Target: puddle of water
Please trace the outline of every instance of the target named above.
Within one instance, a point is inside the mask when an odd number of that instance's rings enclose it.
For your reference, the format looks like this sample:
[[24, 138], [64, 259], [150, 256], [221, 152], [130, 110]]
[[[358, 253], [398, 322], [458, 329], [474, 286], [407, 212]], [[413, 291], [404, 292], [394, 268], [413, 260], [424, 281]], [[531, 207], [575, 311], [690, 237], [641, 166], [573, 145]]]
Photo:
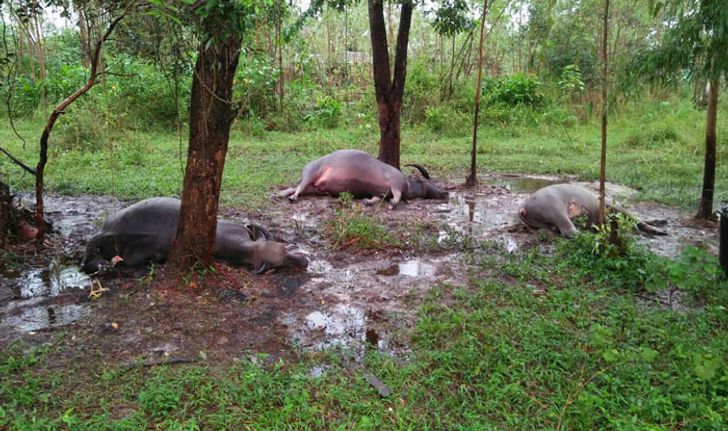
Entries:
[[[93, 281], [80, 271], [75, 262], [71, 261], [72, 256], [78, 256], [85, 245], [85, 240], [97, 230], [97, 222], [107, 214], [123, 207], [119, 201], [111, 197], [97, 196], [62, 197], [47, 194], [45, 198], [46, 215], [53, 224], [54, 230], [62, 236], [62, 257], [51, 259], [47, 267], [34, 267], [11, 270], [0, 273], [0, 327], [0, 339], [20, 333], [60, 327], [88, 315], [89, 310], [86, 304], [78, 303], [69, 303], [67, 294], [76, 289], [88, 289]], [[24, 195], [22, 200], [27, 204], [32, 203], [35, 198], [31, 195]]]
[[[294, 331], [293, 340], [303, 347], [314, 350], [322, 350], [329, 347], [340, 347], [358, 349], [363, 346], [366, 339], [366, 326], [367, 320], [364, 310], [359, 307], [344, 303], [340, 303], [322, 311], [318, 310], [311, 312], [304, 317], [302, 322], [294, 315], [290, 315], [281, 319], [283, 323], [289, 326]], [[381, 339], [379, 345], [383, 345]]]
[[409, 260], [409, 261], [398, 264], [399, 274], [412, 277], [433, 277], [435, 274], [437, 268], [433, 265], [423, 262], [419, 260]]
[[[453, 210], [448, 217], [449, 221], [453, 222], [472, 235], [479, 235], [487, 231], [508, 226], [514, 223], [518, 204], [521, 200], [516, 197], [511, 195], [489, 195], [456, 195], [451, 198], [449, 203]], [[511, 206], [514, 211], [508, 211]]]
[[55, 297], [67, 290], [73, 288], [84, 289], [91, 286], [91, 279], [80, 271], [78, 267], [72, 266], [62, 268], [58, 263], [54, 261], [49, 268], [33, 268], [21, 273], [16, 273], [9, 277], [7, 273], [1, 278], [15, 293], [15, 299], [27, 299], [40, 296]]
[[0, 326], [4, 326], [12, 328], [16, 331], [25, 332], [36, 331], [47, 328], [64, 326], [88, 315], [89, 311], [87, 307], [79, 304], [69, 304], [58, 306], [39, 306], [22, 308], [19, 312], [4, 317]]
[[63, 267], [56, 261], [52, 261], [49, 268], [32, 268], [22, 272], [4, 273], [0, 278], [0, 285], [7, 286], [12, 292], [8, 302], [3, 302], [0, 306], [0, 325], [14, 332], [26, 332], [63, 326], [88, 315], [88, 307], [83, 304], [73, 304], [57, 305], [52, 302], [71, 289], [85, 289], [91, 286], [91, 279], [86, 275], [80, 272], [78, 267], [73, 266]]
[[322, 366], [315, 366], [310, 369], [309, 373], [309, 377], [314, 379], [319, 378], [323, 376], [326, 370], [326, 367]]
[[563, 183], [568, 181], [561, 178], [552, 176], [509, 176], [505, 175], [496, 177], [492, 180], [486, 183], [506, 188], [508, 190], [514, 193], [530, 194], [544, 187], [555, 184]]

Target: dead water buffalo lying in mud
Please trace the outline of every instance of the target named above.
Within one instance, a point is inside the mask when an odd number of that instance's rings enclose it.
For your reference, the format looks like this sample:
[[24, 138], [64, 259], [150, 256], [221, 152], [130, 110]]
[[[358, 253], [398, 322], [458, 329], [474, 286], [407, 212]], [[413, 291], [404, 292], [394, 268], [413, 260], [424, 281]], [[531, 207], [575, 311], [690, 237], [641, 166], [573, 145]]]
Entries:
[[[120, 257], [127, 266], [140, 266], [153, 262], [164, 262], [168, 256], [172, 242], [176, 234], [181, 201], [173, 198], [157, 197], [138, 202], [110, 216], [88, 243], [82, 265], [82, 271], [89, 273], [97, 272], [101, 262], [110, 260]], [[261, 273], [270, 268], [286, 267], [307, 268], [308, 262], [305, 257], [287, 252], [283, 244], [272, 240], [272, 236], [266, 229], [256, 225], [243, 226], [228, 220], [217, 221], [217, 228], [214, 255], [217, 259], [236, 265], [251, 265], [256, 273]]]
[[[527, 198], [523, 205], [519, 210], [519, 217], [527, 226], [537, 229], [548, 229], [557, 231], [563, 236], [571, 238], [578, 232], [572, 221], [574, 217], [585, 216], [589, 226], [598, 224], [599, 201], [593, 193], [581, 186], [570, 184], [558, 184], [545, 187], [535, 192]], [[637, 228], [644, 232], [657, 235], [666, 235], [666, 233], [643, 221], [637, 221]], [[625, 210], [610, 206], [610, 210], [621, 212], [629, 215]]]
[[391, 207], [395, 208], [401, 199], [423, 198], [428, 199], [448, 199], [448, 193], [433, 184], [427, 171], [424, 167], [415, 164], [407, 165], [417, 168], [424, 178], [413, 176], [406, 176], [396, 168], [380, 161], [365, 152], [356, 150], [338, 150], [319, 159], [310, 162], [303, 168], [301, 180], [297, 187], [287, 189], [278, 194], [278, 197], [287, 197], [293, 202], [301, 195], [327, 195], [337, 196], [345, 191], [357, 198], [372, 198], [368, 203], [374, 203], [381, 197], [391, 197]]

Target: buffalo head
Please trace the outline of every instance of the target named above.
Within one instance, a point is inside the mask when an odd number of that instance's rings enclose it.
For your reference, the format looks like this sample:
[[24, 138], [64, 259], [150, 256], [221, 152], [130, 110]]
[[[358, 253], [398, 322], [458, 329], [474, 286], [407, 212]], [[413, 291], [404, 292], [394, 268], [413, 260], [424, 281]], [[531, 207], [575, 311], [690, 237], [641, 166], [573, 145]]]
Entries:
[[407, 189], [404, 195], [405, 199], [417, 198], [430, 199], [446, 199], [449, 197], [449, 193], [433, 184], [431, 180], [428, 172], [423, 166], [416, 164], [409, 164], [405, 166], [410, 166], [416, 168], [422, 175], [422, 177], [414, 176], [409, 176], [406, 178], [407, 184]]

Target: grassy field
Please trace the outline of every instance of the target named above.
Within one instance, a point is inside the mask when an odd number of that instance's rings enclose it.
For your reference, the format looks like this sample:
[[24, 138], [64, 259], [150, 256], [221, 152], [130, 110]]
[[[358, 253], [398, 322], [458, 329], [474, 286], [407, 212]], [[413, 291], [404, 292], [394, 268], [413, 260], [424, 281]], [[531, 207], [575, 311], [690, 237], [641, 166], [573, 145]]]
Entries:
[[[0, 428], [15, 430], [139, 430], [146, 429], [177, 430], [238, 429], [261, 430], [494, 430], [509, 429], [720, 430], [728, 427], [728, 315], [725, 308], [728, 283], [717, 281], [717, 274], [691, 262], [671, 269], [698, 273], [684, 286], [701, 293], [702, 306], [674, 312], [636, 296], [634, 280], [622, 278], [623, 283], [609, 283], [616, 274], [599, 259], [584, 260], [584, 247], [591, 247], [590, 237], [573, 242], [560, 244], [550, 257], [535, 250], [512, 256], [487, 244], [469, 254], [470, 281], [466, 286], [436, 285], [420, 311], [420, 320], [411, 334], [412, 352], [406, 359], [370, 351], [361, 364], [350, 364], [334, 351], [304, 354], [299, 362], [280, 362], [266, 368], [244, 357], [237, 365], [226, 367], [204, 362], [194, 366], [120, 368], [113, 364], [82, 362], [64, 370], [48, 367], [44, 358], [65, 352], [43, 349], [24, 353], [19, 344], [0, 353]], [[383, 399], [365, 380], [365, 373], [377, 375], [393, 392]], [[639, 268], [640, 252], [616, 261], [626, 273]], [[322, 367], [322, 375], [312, 373], [313, 367]]]
[[[509, 429], [720, 430], [728, 428], [728, 282], [718, 275], [716, 259], [694, 249], [676, 261], [662, 260], [632, 245], [618, 258], [592, 253], [599, 237], [585, 232], [572, 242], [555, 241], [555, 252], [545, 254], [538, 246], [511, 254], [487, 242], [463, 251], [468, 266], [467, 283], [434, 286], [420, 309], [418, 322], [409, 335], [411, 352], [406, 358], [370, 351], [361, 363], [352, 364], [336, 351], [301, 353], [299, 359], [264, 367], [244, 354], [236, 366], [223, 366], [203, 360], [193, 365], [121, 368], [118, 364], [83, 362], [59, 370], [49, 358], [65, 354], [61, 342], [32, 350], [20, 343], [0, 351], [0, 430], [195, 430], [224, 429], [275, 430], [494, 430]], [[640, 198], [694, 208], [702, 179], [704, 114], [678, 102], [625, 112], [611, 122], [609, 179], [641, 189]], [[157, 132], [117, 132], [93, 152], [55, 147], [48, 167], [47, 186], [53, 192], [110, 194], [128, 199], [179, 193], [181, 184], [180, 147], [176, 134]], [[229, 204], [261, 207], [277, 185], [293, 184], [306, 161], [337, 148], [360, 148], [375, 153], [378, 131], [364, 123], [343, 128], [296, 133], [233, 133], [225, 174], [223, 198]], [[596, 179], [599, 138], [597, 124], [557, 127], [532, 119], [511, 127], [483, 127], [479, 160], [481, 172], [574, 174], [583, 179]], [[403, 130], [403, 161], [423, 163], [440, 179], [461, 183], [468, 158], [469, 137], [457, 130], [437, 133], [420, 126]], [[30, 141], [25, 150], [7, 128], [0, 130], [2, 145], [27, 162], [34, 160], [41, 122], [20, 122], [20, 130]], [[716, 202], [728, 200], [728, 137], [725, 107], [721, 112]], [[654, 301], [654, 289], [678, 287], [688, 295], [679, 310], [667, 309]], [[0, 157], [0, 173], [16, 189], [31, 189], [32, 179]], [[393, 392], [384, 398], [365, 381], [365, 372], [379, 377]], [[323, 374], [311, 373], [322, 366]]]
[[[640, 189], [640, 198], [696, 209], [702, 181], [705, 115], [683, 100], [624, 108], [622, 113], [611, 120], [609, 132], [608, 180]], [[66, 194], [110, 194], [125, 198], [141, 198], [160, 195], [180, 195], [182, 181], [182, 158], [186, 156], [186, 135], [180, 140], [175, 132], [113, 131], [90, 143], [79, 146], [64, 142], [65, 133], [58, 131], [51, 143], [51, 155], [46, 174], [48, 190]], [[357, 148], [376, 154], [378, 135], [375, 121], [352, 120], [346, 126], [331, 130], [317, 130], [295, 133], [266, 132], [248, 133], [246, 124], [237, 124], [231, 138], [223, 185], [223, 199], [225, 203], [258, 207], [264, 204], [276, 186], [294, 184], [304, 163], [336, 149]], [[594, 123], [562, 127], [548, 122], [548, 112], [540, 115], [526, 115], [509, 125], [485, 126], [480, 130], [479, 169], [481, 173], [494, 172], [576, 175], [583, 180], [598, 179], [599, 125]], [[467, 127], [435, 132], [421, 125], [403, 127], [402, 162], [417, 162], [431, 168], [436, 178], [463, 183], [469, 161], [471, 139]], [[0, 129], [0, 142], [15, 155], [34, 165], [37, 160], [37, 142], [44, 123], [40, 121], [20, 121], [19, 131], [29, 142], [24, 148], [8, 127]], [[716, 204], [728, 199], [728, 110], [724, 107], [719, 114], [719, 133], [716, 194]], [[0, 159], [0, 173], [14, 188], [31, 190], [33, 178], [12, 165], [4, 157]]]

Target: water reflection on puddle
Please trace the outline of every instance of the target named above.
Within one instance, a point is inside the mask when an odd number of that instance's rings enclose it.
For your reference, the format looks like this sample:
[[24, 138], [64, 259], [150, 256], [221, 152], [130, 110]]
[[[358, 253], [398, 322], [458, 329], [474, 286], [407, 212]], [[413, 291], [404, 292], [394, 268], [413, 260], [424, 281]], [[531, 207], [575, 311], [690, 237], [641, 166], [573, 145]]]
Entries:
[[412, 277], [433, 277], [436, 272], [436, 266], [423, 262], [419, 260], [411, 260], [409, 261], [398, 264], [399, 274]]
[[0, 325], [18, 332], [38, 331], [45, 328], [62, 326], [77, 320], [87, 315], [88, 311], [87, 306], [80, 304], [67, 304], [59, 305], [51, 302], [73, 289], [85, 289], [91, 287], [91, 279], [79, 271], [78, 267], [72, 266], [62, 267], [58, 261], [52, 261], [49, 268], [30, 268], [24, 272], [8, 271], [0, 275], [0, 284], [11, 292], [9, 296], [11, 300], [4, 303], [0, 306], [0, 312], [3, 316]]
[[562, 183], [566, 181], [558, 177], [550, 176], [512, 176], [504, 175], [495, 177], [487, 182], [489, 184], [505, 188], [514, 193], [530, 194], [542, 188], [550, 185]]
[[41, 296], [46, 296], [53, 297], [57, 296], [67, 289], [72, 288], [77, 288], [84, 289], [90, 287], [91, 283], [91, 279], [86, 275], [80, 272], [77, 267], [72, 267], [58, 268], [57, 265], [51, 265], [51, 268], [38, 268], [32, 269], [20, 275], [11, 285], [15, 286], [14, 290], [17, 290], [17, 299], [26, 299]]
[[301, 325], [296, 317], [292, 315], [282, 318], [283, 323], [296, 330], [292, 339], [303, 347], [319, 350], [334, 346], [352, 348], [363, 345], [365, 338], [365, 330], [367, 319], [363, 308], [341, 303], [322, 311], [316, 310], [305, 316]]
[[11, 327], [18, 331], [25, 332], [35, 331], [47, 328], [62, 326], [73, 322], [88, 315], [88, 308], [79, 304], [69, 304], [58, 306], [36, 306], [20, 308], [19, 311], [5, 317], [0, 325]]

